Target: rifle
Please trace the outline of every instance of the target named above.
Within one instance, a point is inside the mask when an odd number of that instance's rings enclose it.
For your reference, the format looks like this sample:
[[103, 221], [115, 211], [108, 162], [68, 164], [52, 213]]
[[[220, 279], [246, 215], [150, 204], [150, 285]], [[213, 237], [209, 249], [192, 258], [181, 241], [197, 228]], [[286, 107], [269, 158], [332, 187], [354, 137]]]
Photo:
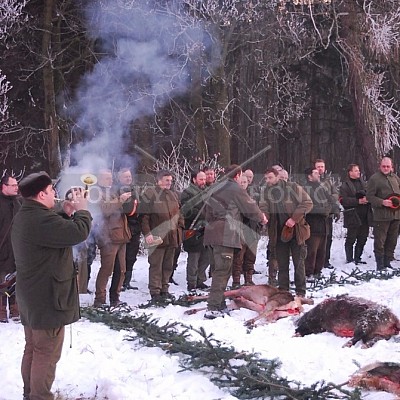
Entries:
[[17, 272], [13, 272], [6, 275], [4, 280], [0, 285], [0, 294], [5, 295], [8, 297], [15, 295], [16, 277]]
[[[231, 173], [228, 177], [228, 175], [223, 176], [221, 180], [210, 186], [203, 191], [194, 196], [190, 205], [196, 205], [203, 201], [204, 201], [203, 207], [199, 211], [195, 217], [195, 222], [197, 221], [207, 202], [207, 201], [212, 195], [214, 193], [223, 186], [224, 182], [229, 178], [232, 177]], [[267, 146], [239, 165], [241, 168], [255, 159], [259, 157], [264, 153], [273, 147], [269, 145]], [[201, 229], [193, 229], [195, 223], [192, 223], [188, 230], [184, 234], [184, 240], [188, 239], [193, 236], [199, 232], [201, 236]], [[181, 211], [184, 215], [187, 208], [187, 202], [181, 209]]]

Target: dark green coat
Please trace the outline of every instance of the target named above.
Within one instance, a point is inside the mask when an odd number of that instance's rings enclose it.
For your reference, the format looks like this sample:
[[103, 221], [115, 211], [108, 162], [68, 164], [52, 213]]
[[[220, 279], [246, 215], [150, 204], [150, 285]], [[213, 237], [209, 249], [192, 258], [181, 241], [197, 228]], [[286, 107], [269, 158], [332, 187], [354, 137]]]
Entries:
[[31, 328], [41, 330], [57, 328], [79, 320], [79, 299], [77, 287], [76, 271], [73, 264], [72, 247], [85, 240], [89, 233], [91, 225], [91, 217], [89, 211], [77, 211], [71, 219], [65, 219], [35, 200], [24, 200], [21, 208], [15, 217], [11, 234], [16, 264], [17, 275], [16, 292], [22, 324]]
[[243, 216], [258, 223], [263, 220], [263, 215], [256, 203], [233, 179], [230, 178], [223, 181], [219, 182], [210, 187], [206, 203], [206, 219], [208, 223], [205, 228], [204, 245], [218, 245], [233, 248], [241, 248], [244, 242], [243, 229]]
[[400, 194], [400, 179], [396, 174], [392, 173], [386, 175], [379, 171], [371, 176], [367, 184], [367, 191], [366, 195], [367, 199], [371, 204], [373, 212], [373, 221], [383, 221], [400, 220], [400, 208], [395, 210], [389, 207], [382, 206], [382, 201], [392, 194]]

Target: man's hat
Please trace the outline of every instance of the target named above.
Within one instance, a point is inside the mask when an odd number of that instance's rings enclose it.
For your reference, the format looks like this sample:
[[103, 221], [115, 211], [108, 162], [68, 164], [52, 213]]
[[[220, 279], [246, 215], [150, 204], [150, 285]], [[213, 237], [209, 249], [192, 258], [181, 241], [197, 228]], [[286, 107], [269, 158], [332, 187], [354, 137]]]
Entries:
[[22, 196], [25, 198], [36, 196], [40, 191], [44, 190], [47, 186], [52, 185], [52, 180], [46, 172], [42, 171], [41, 172], [33, 173], [22, 179], [19, 184], [19, 190]]

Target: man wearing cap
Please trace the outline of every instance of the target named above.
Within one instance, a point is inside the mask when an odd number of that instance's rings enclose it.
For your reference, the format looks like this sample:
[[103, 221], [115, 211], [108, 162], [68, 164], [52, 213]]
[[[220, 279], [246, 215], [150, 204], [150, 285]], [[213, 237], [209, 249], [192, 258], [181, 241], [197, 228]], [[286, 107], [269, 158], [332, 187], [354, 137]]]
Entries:
[[55, 377], [56, 365], [60, 358], [63, 344], [65, 326], [80, 319], [76, 271], [73, 264], [72, 246], [84, 241], [88, 236], [91, 225], [91, 216], [87, 210], [87, 202], [81, 189], [74, 190], [71, 202], [75, 212], [71, 219], [65, 219], [53, 210], [55, 194], [50, 176], [46, 172], [32, 173], [21, 181], [19, 187], [23, 200], [22, 207], [15, 217], [11, 234], [11, 239], [15, 257], [17, 274], [16, 292], [21, 318], [25, 333], [25, 347], [21, 367], [25, 400], [53, 400], [54, 396], [50, 391]]
[[295, 288], [297, 296], [305, 296], [306, 290], [304, 259], [307, 251], [305, 243], [310, 234], [309, 227], [306, 223], [304, 215], [311, 210], [313, 205], [310, 196], [306, 193], [302, 187], [293, 182], [287, 182], [280, 178], [278, 171], [272, 167], [266, 170], [264, 175], [266, 184], [261, 191], [259, 203], [261, 210], [265, 212], [269, 221], [268, 226], [269, 246], [275, 250], [275, 254], [278, 265], [278, 285], [280, 289], [289, 291], [289, 269], [290, 255], [292, 255], [295, 274]]
[[400, 207], [398, 207], [397, 196], [400, 196], [400, 179], [397, 175], [393, 173], [393, 163], [391, 158], [387, 157], [383, 157], [380, 163], [379, 171], [372, 175], [367, 184], [367, 191], [366, 195], [367, 199], [371, 204], [373, 211], [374, 252], [378, 271], [387, 268], [392, 268], [390, 263], [394, 258], [394, 251], [396, 247], [399, 230], [400, 220]]

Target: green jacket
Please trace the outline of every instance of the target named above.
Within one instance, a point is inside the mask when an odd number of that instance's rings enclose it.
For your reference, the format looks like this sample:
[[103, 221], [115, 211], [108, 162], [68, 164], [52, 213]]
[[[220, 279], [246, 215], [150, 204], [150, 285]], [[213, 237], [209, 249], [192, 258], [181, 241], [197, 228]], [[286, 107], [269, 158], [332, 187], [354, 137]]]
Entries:
[[256, 203], [233, 179], [230, 178], [223, 181], [215, 183], [209, 190], [206, 202], [206, 219], [208, 223], [205, 228], [204, 245], [209, 245], [213, 246], [218, 245], [233, 248], [241, 248], [245, 240], [243, 234], [243, 216], [258, 223], [263, 220], [263, 215]]
[[91, 214], [87, 211], [77, 211], [71, 219], [65, 219], [40, 203], [33, 200], [24, 200], [21, 208], [15, 217], [11, 234], [11, 238], [15, 257], [17, 274], [16, 293], [22, 324], [31, 328], [42, 330], [56, 328], [75, 322], [80, 318], [76, 273], [73, 263], [72, 247], [86, 239], [89, 233], [91, 225]]
[[367, 199], [371, 204], [373, 212], [373, 221], [383, 221], [400, 220], [400, 207], [396, 210], [382, 205], [382, 201], [393, 194], [400, 194], [400, 179], [396, 174], [390, 173], [387, 176], [379, 171], [371, 176], [367, 184], [367, 191], [366, 195]]

